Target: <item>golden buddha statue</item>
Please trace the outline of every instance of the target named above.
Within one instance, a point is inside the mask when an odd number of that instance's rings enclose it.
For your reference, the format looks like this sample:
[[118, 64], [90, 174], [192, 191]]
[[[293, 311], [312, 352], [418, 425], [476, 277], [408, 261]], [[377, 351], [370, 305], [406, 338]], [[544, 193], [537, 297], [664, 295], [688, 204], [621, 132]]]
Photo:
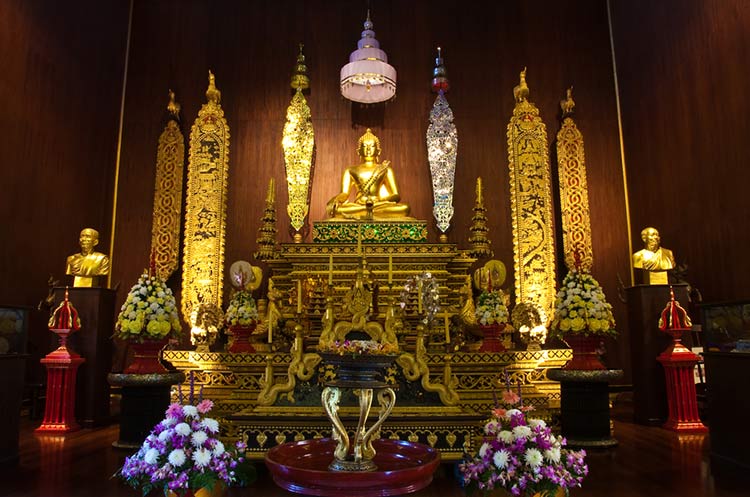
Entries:
[[658, 231], [652, 227], [647, 227], [641, 231], [641, 237], [646, 247], [632, 255], [633, 268], [643, 270], [643, 282], [647, 284], [668, 284], [668, 279], [666, 271], [674, 268], [676, 264], [671, 250], [664, 248], [660, 246], [660, 236]]
[[74, 275], [74, 287], [88, 287], [97, 286], [98, 282], [98, 276], [108, 275], [110, 270], [110, 263], [109, 258], [105, 254], [94, 251], [94, 247], [99, 243], [99, 234], [97, 230], [90, 228], [85, 228], [80, 232], [79, 243], [81, 248], [81, 252], [72, 255], [67, 258], [66, 269], [66, 275]]
[[[327, 204], [326, 212], [329, 218], [338, 219], [377, 220], [390, 220], [409, 219], [410, 207], [406, 204], [400, 202], [401, 198], [396, 184], [395, 175], [389, 161], [378, 162], [381, 150], [379, 139], [368, 129], [359, 139], [357, 148], [361, 163], [347, 168], [343, 175], [341, 192], [332, 198]], [[349, 201], [352, 187], [356, 188], [356, 195], [354, 201]]]

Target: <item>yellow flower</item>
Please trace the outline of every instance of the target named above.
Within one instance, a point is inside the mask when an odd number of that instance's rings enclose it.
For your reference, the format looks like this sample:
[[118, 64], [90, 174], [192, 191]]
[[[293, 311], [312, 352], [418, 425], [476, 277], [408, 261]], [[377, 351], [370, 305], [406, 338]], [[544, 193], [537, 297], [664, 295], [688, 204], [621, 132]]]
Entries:
[[600, 320], [596, 319], [590, 319], [589, 322], [589, 329], [592, 331], [598, 331], [602, 329], [602, 324]]
[[582, 331], [585, 327], [585, 323], [584, 319], [580, 317], [576, 317], [576, 318], [571, 319], [570, 324], [572, 330], [575, 331]]
[[567, 318], [563, 318], [560, 322], [559, 328], [563, 331], [567, 331], [570, 330], [571, 325], [571, 321]]

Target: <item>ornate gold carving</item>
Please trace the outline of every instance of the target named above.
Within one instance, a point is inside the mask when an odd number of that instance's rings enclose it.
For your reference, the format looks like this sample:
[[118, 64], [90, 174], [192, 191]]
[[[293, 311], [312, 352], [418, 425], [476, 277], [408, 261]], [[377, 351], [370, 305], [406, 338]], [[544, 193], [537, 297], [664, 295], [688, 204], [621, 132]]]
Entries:
[[482, 178], [478, 176], [476, 181], [474, 214], [472, 218], [472, 224], [470, 228], [471, 234], [469, 241], [471, 248], [468, 252], [471, 256], [477, 259], [490, 258], [495, 254], [490, 248], [491, 242], [487, 235], [489, 229], [487, 225], [486, 209], [484, 205]]
[[288, 191], [288, 201], [287, 210], [292, 227], [297, 234], [301, 232], [309, 210], [309, 200], [312, 182], [314, 147], [314, 134], [310, 110], [302, 91], [309, 86], [309, 80], [305, 74], [306, 68], [304, 63], [305, 59], [301, 45], [291, 85], [296, 91], [287, 110], [286, 121], [283, 132], [282, 145], [284, 153]]
[[274, 178], [270, 178], [267, 193], [263, 217], [261, 219], [261, 226], [258, 230], [258, 237], [256, 240], [257, 250], [254, 254], [255, 258], [262, 261], [273, 259], [276, 253], [276, 236], [277, 232], [276, 223], [275, 190], [275, 183]]
[[209, 86], [206, 92], [207, 103], [203, 105], [191, 130], [186, 213], [182, 295], [182, 309], [185, 320], [190, 322], [194, 307], [200, 304], [209, 304], [221, 309], [222, 302], [224, 253], [229, 150], [229, 129], [220, 104], [220, 91], [216, 88], [214, 75], [209, 70]]
[[557, 134], [557, 154], [561, 207], [565, 263], [569, 271], [576, 267], [580, 272], [590, 273], [593, 265], [593, 256], [587, 183], [583, 137], [572, 117], [575, 104], [572, 99], [572, 87], [567, 90], [567, 98], [560, 103], [563, 114], [563, 120], [561, 128]]
[[421, 386], [428, 392], [437, 392], [442, 403], [447, 406], [452, 406], [458, 404], [460, 398], [458, 394], [455, 390], [458, 384], [457, 378], [452, 374], [451, 365], [451, 355], [444, 355], [444, 362], [442, 383], [433, 383], [430, 378], [430, 369], [426, 361], [427, 352], [425, 346], [425, 331], [423, 325], [417, 325], [417, 337], [415, 354], [405, 353], [398, 357], [396, 361], [398, 365], [402, 367], [405, 378], [410, 381], [415, 381], [421, 378]]
[[531, 302], [543, 308], [549, 320], [553, 317], [555, 292], [555, 264], [552, 211], [551, 177], [547, 151], [546, 128], [535, 105], [527, 100], [529, 90], [525, 80], [526, 72], [526, 68], [521, 72], [519, 85], [514, 88], [514, 96], [517, 102], [507, 129], [507, 139], [509, 154], [510, 180], [516, 299], [516, 303]]
[[184, 138], [179, 126], [179, 114], [180, 106], [175, 100], [175, 94], [170, 89], [169, 94], [170, 101], [168, 105], [169, 119], [158, 140], [156, 164], [156, 173], [152, 228], [151, 251], [156, 274], [165, 281], [176, 270], [179, 262], [179, 251], [182, 204], [184, 153]]
[[273, 356], [268, 356], [264, 378], [262, 378], [260, 382], [263, 388], [258, 396], [258, 404], [265, 406], [273, 405], [280, 394], [284, 394], [290, 402], [294, 403], [294, 390], [297, 379], [304, 382], [309, 381], [312, 377], [316, 367], [322, 358], [316, 353], [303, 353], [304, 344], [303, 346], [302, 327], [296, 324], [295, 331], [295, 338], [290, 352], [292, 359], [287, 371], [287, 381], [284, 383], [274, 383], [274, 377]]

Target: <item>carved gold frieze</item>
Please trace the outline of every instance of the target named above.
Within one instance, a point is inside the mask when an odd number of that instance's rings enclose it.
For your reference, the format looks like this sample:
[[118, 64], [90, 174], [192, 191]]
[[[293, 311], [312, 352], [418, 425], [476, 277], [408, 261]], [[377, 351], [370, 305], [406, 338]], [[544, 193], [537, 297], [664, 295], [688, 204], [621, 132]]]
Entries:
[[563, 113], [563, 123], [557, 135], [557, 154], [565, 263], [568, 269], [576, 268], [580, 271], [590, 273], [592, 268], [593, 256], [587, 183], [583, 137], [572, 117], [574, 106], [572, 95], [572, 87], [567, 92], [567, 98], [560, 103]]
[[179, 251], [182, 204], [184, 153], [184, 138], [179, 125], [179, 116], [180, 106], [175, 100], [175, 94], [170, 89], [169, 94], [170, 100], [168, 105], [169, 119], [158, 140], [156, 164], [155, 193], [154, 197], [151, 245], [152, 261], [157, 275], [165, 280], [177, 269], [179, 261]]
[[512, 117], [507, 128], [508, 157], [509, 161], [516, 300], [517, 304], [526, 302], [542, 307], [549, 321], [553, 316], [555, 292], [555, 259], [553, 229], [551, 178], [549, 162], [546, 129], [536, 106], [527, 100], [529, 91], [525, 79], [526, 69], [521, 72], [519, 85], [514, 88], [515, 105]]
[[209, 71], [209, 86], [206, 92], [207, 103], [203, 105], [191, 130], [187, 193], [182, 293], [182, 310], [184, 319], [192, 325], [193, 309], [202, 304], [220, 309], [222, 302], [227, 191], [229, 167], [229, 128], [220, 105], [220, 91], [216, 88], [214, 75]]

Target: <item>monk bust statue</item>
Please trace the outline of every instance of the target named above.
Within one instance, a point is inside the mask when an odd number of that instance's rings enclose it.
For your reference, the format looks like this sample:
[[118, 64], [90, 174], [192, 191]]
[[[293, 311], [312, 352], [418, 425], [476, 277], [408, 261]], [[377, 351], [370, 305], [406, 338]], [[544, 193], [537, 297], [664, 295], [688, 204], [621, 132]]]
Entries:
[[641, 237], [645, 245], [643, 249], [635, 253], [632, 257], [633, 267], [643, 271], [643, 282], [647, 284], [668, 284], [667, 270], [673, 269], [676, 264], [671, 250], [661, 247], [659, 233], [654, 227], [647, 227], [641, 231]]
[[98, 276], [109, 275], [110, 267], [110, 263], [109, 259], [105, 254], [94, 251], [94, 247], [99, 243], [99, 234], [97, 230], [90, 228], [85, 228], [80, 232], [79, 243], [82, 251], [67, 257], [66, 274], [74, 276], [74, 287], [87, 287], [98, 286]]
[[[343, 175], [341, 192], [328, 201], [326, 210], [329, 218], [338, 219], [371, 220], [390, 220], [409, 219], [410, 209], [408, 205], [400, 202], [401, 198], [396, 184], [395, 175], [389, 161], [378, 162], [381, 150], [379, 139], [368, 129], [359, 139], [357, 148], [361, 163], [347, 168]], [[353, 186], [356, 191], [356, 195], [353, 201], [348, 200]]]

